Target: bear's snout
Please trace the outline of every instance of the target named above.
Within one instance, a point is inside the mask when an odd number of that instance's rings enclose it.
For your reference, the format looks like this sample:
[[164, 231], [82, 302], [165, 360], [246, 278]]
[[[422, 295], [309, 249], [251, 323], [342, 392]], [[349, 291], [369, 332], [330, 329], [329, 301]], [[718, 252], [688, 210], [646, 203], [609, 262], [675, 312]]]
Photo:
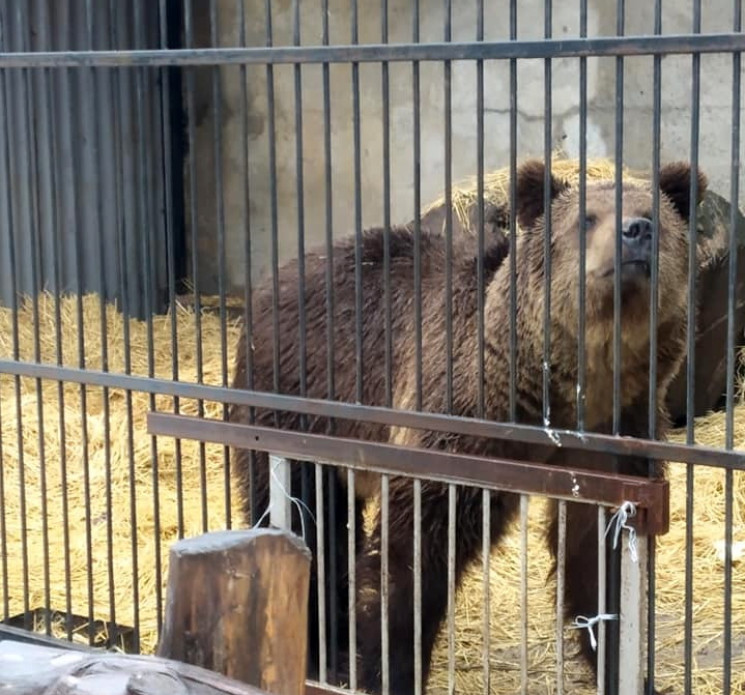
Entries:
[[642, 217], [624, 218], [622, 225], [623, 250], [622, 261], [624, 272], [636, 274], [640, 272], [649, 276], [652, 247], [653, 226], [650, 219]]

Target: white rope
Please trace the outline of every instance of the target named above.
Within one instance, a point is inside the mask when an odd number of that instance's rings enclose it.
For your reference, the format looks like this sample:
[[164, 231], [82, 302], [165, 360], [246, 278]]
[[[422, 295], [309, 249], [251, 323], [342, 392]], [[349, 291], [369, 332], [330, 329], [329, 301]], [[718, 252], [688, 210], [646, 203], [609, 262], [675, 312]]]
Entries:
[[[277, 475], [275, 468], [282, 462], [281, 460], [270, 467], [270, 474], [277, 487], [288, 500], [297, 507], [301, 523], [301, 536], [304, 542], [307, 542], [305, 523], [304, 515], [301, 510], [305, 509], [310, 517], [314, 524], [316, 524], [316, 519], [309, 507], [300, 499], [291, 495], [286, 489]], [[271, 503], [259, 518], [253, 528], [258, 528], [262, 522], [271, 511]]]
[[613, 549], [617, 548], [619, 536], [622, 529], [626, 529], [629, 533], [629, 550], [631, 554], [632, 561], [636, 563], [638, 558], [636, 544], [636, 532], [634, 528], [627, 523], [629, 518], [636, 516], [636, 508], [631, 502], [625, 501], [611, 518], [606, 529], [605, 536], [607, 536], [611, 528], [615, 525], [615, 529], [613, 541]]
[[597, 641], [594, 632], [593, 627], [601, 621], [617, 620], [618, 616], [615, 614], [602, 613], [590, 618], [583, 616], [577, 616], [569, 629], [587, 629], [589, 633], [592, 648], [594, 652], [597, 647]]

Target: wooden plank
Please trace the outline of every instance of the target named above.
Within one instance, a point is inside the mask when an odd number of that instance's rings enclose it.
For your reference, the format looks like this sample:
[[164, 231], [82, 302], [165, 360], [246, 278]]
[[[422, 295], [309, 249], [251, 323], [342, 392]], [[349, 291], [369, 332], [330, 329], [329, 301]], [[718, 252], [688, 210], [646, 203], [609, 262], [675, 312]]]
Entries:
[[158, 655], [207, 668], [252, 685], [275, 695], [304, 695], [307, 655], [307, 614], [311, 553], [301, 539], [286, 531], [267, 528], [246, 530], [217, 532], [178, 541], [171, 547], [166, 612]]

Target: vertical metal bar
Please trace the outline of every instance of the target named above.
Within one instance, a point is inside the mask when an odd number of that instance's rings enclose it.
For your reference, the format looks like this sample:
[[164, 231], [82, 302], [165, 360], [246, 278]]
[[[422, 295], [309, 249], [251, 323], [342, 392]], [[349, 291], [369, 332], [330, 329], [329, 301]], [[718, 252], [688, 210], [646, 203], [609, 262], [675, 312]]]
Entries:
[[[696, 331], [695, 314], [697, 257], [692, 251], [689, 256], [688, 309], [687, 336], [687, 369], [686, 412], [687, 422], [686, 432], [688, 444], [693, 444], [695, 440], [694, 400], [695, 396], [695, 343]], [[693, 174], [697, 174], [698, 166], [700, 119], [700, 54], [694, 53], [692, 57], [692, 105], [691, 128], [691, 169]], [[690, 185], [689, 249], [695, 249], [697, 242], [697, 216], [698, 176], [692, 175]], [[693, 32], [698, 35], [701, 31], [701, 0], [693, 0]]]
[[[446, 412], [451, 414], [453, 401], [453, 347], [452, 324], [452, 68], [451, 61], [447, 60], [444, 63], [444, 104], [445, 114], [444, 125], [445, 149], [444, 156], [445, 160], [446, 244], [445, 295], [446, 308], [445, 312], [446, 330]], [[444, 40], [449, 43], [452, 39], [452, 0], [445, 0], [445, 27]]]
[[413, 482], [414, 505], [413, 516], [414, 531], [413, 546], [414, 604], [414, 695], [422, 695], [424, 691], [422, 653], [422, 545], [421, 541], [422, 523], [422, 484], [420, 479], [416, 478]]
[[[325, 215], [326, 275], [327, 351], [327, 382], [328, 398], [333, 400], [335, 391], [334, 378], [334, 319], [333, 220], [332, 171], [331, 122], [330, 87], [330, 77], [329, 64], [325, 62], [322, 66], [323, 93], [324, 141]], [[329, 46], [329, 0], [322, 0], [322, 42], [324, 46]]]
[[[484, 281], [484, 247], [485, 243], [484, 196], [484, 61], [480, 59], [476, 62], [477, 80], [477, 175], [478, 237], [477, 299], [477, 351], [478, 393], [477, 417], [484, 418], [485, 396], [484, 353], [485, 328], [484, 323], [484, 304], [485, 300]], [[481, 43], [484, 39], [484, 0], [477, 0], [477, 19], [476, 40]]]
[[[517, 288], [516, 284], [517, 272], [516, 254], [517, 238], [517, 228], [516, 213], [517, 201], [516, 188], [518, 103], [517, 96], [517, 60], [513, 58], [510, 62], [510, 178], [509, 200], [510, 218], [509, 252], [508, 256], [510, 271], [510, 309], [509, 324], [510, 346], [509, 362], [510, 366], [509, 377], [509, 399], [510, 421], [516, 421], [517, 407], [516, 395], [517, 361], [517, 326], [516, 322], [517, 306]], [[517, 41], [517, 0], [510, 0], [510, 41]]]
[[[623, 57], [617, 56], [615, 60], [616, 72], [615, 123], [615, 226], [616, 230], [614, 265], [614, 322], [613, 345], [613, 433], [618, 435], [620, 430], [621, 386], [621, 281], [620, 268], [622, 249], [622, 238], [621, 231], [623, 211], [622, 181], [623, 155], [624, 62]], [[622, 37], [624, 30], [625, 0], [617, 0], [617, 35]]]
[[[0, 188], [4, 193], [5, 199], [0, 207], [4, 213], [2, 223], [8, 231], [8, 247], [6, 252], [9, 260], [11, 280], [11, 309], [16, 303], [16, 284], [15, 279], [13, 219], [10, 186], [9, 180], [11, 176], [9, 148], [9, 128], [6, 127], [4, 136], [0, 138]], [[10, 617], [10, 603], [7, 542], [5, 472], [3, 463], [4, 459], [2, 450], [4, 440], [2, 426], [0, 421], [0, 503], [0, 526], [2, 557], [3, 607], [4, 620]], [[0, 71], [0, 112], [7, 121], [8, 110], [6, 101], [7, 79], [7, 71]], [[0, 13], [0, 47], [8, 51], [6, 33], [2, 13]], [[13, 355], [17, 354], [17, 318], [15, 310], [12, 315], [13, 326]], [[63, 487], [63, 515], [65, 509], [66, 491]]]
[[[353, 133], [354, 137], [353, 150], [354, 172], [355, 220], [355, 339], [356, 375], [356, 396], [358, 402], [362, 402], [363, 384], [363, 340], [362, 317], [363, 307], [362, 284], [362, 225], [361, 172], [360, 94], [359, 83], [359, 63], [353, 62], [351, 67], [352, 71], [353, 113]], [[358, 9], [357, 0], [352, 0], [351, 7], [351, 41], [353, 45], [358, 43]]]
[[483, 668], [483, 689], [484, 695], [490, 695], [490, 638], [491, 634], [490, 627], [490, 570], [491, 548], [491, 492], [485, 488], [482, 492], [482, 544], [483, 620], [482, 636], [483, 642], [482, 654]]
[[[149, 160], [146, 144], [146, 123], [145, 90], [146, 74], [144, 68], [135, 72], [136, 96], [137, 130], [139, 134], [138, 171], [141, 187], [139, 202], [141, 245], [145, 271], [143, 286], [145, 299], [146, 327], [148, 346], [148, 378], [154, 378], [155, 348], [152, 311], [153, 307], [152, 294], [155, 275], [155, 266], [152, 243], [147, 230], [151, 229], [150, 220], [151, 200], [149, 188], [146, 184], [150, 177], [147, 168]], [[157, 437], [151, 436], [150, 441], [153, 493], [154, 525], [154, 536], [156, 571], [158, 578], [162, 575], [160, 546], [159, 511], [160, 504], [159, 489], [159, 469], [157, 449]], [[148, 40], [144, 33], [144, 26], [140, 2], [134, 2], [135, 45], [145, 48]], [[162, 582], [158, 581], [158, 624], [162, 616], [162, 598], [160, 586]], [[148, 406], [151, 411], [155, 411], [155, 395], [150, 393]], [[134, 577], [135, 583], [139, 579]]]
[[[649, 438], [655, 438], [657, 430], [657, 371], [659, 262], [659, 212], [660, 196], [659, 183], [661, 132], [661, 57], [657, 55], [653, 57], [653, 149], [652, 160], [653, 226], [652, 261], [650, 291], [650, 358], [648, 410], [649, 418]], [[648, 549], [648, 614], [647, 618], [648, 630], [647, 657], [647, 695], [654, 695], [655, 665], [656, 607], [656, 555], [654, 538], [651, 536]], [[655, 0], [654, 13], [654, 35], [659, 36], [662, 32], [662, 0]], [[650, 464], [649, 471], [650, 476], [654, 476], [654, 466]]]
[[530, 498], [526, 495], [520, 495], [520, 547], [521, 551], [520, 584], [520, 613], [521, 635], [521, 662], [520, 666], [521, 672], [521, 695], [527, 695], [528, 691], [528, 620], [529, 616], [528, 603], [528, 515]]
[[[242, 64], [239, 69], [241, 104], [241, 168], [244, 184], [242, 214], [242, 223], [244, 235], [244, 324], [246, 333], [245, 352], [247, 379], [246, 387], [250, 390], [254, 390], [253, 315], [252, 242], [252, 233], [250, 215], [250, 203], [251, 191], [249, 173], [248, 92], [247, 82], [248, 78], [246, 65]], [[250, 486], [249, 497], [251, 525], [255, 524], [259, 517], [256, 475], [256, 452], [252, 449], [249, 453], [249, 474]], [[247, 46], [246, 31], [246, 17], [244, 0], [237, 0], [239, 24], [239, 46], [243, 47]], [[252, 406], [249, 410], [249, 424], [255, 424], [255, 410]]]
[[347, 472], [348, 540], [348, 566], [349, 584], [348, 593], [349, 631], [349, 686], [352, 691], [357, 690], [357, 661], [355, 657], [357, 653], [356, 618], [356, 551], [355, 547], [356, 529], [355, 500], [355, 471], [350, 468]]
[[[159, 87], [159, 101], [164, 152], [163, 171], [165, 187], [163, 219], [165, 230], [167, 277], [171, 330], [171, 379], [178, 382], [178, 353], [177, 308], [175, 302], [175, 269], [173, 214], [171, 156], [172, 140], [169, 120], [170, 76], [170, 68], [161, 68], [160, 74], [162, 82]], [[153, 437], [152, 443], [153, 459], [153, 514], [155, 561], [155, 584], [157, 633], [160, 637], [163, 620], [162, 569], [160, 507], [160, 479], [157, 455], [157, 438]], [[168, 21], [166, 0], [159, 0], [158, 12], [159, 28], [159, 41], [161, 48], [168, 49]], [[177, 439], [175, 443], [175, 454], [177, 461], [181, 456], [181, 442]], [[174, 412], [179, 413], [179, 399], [174, 397]], [[151, 264], [155, 276], [155, 263]], [[152, 398], [152, 409], [156, 401]]]
[[[584, 432], [585, 424], [586, 364], [586, 237], [587, 230], [586, 219], [587, 129], [587, 57], [579, 57], [580, 79], [579, 140], [579, 265], [578, 330], [577, 414], [577, 429]], [[580, 37], [587, 37], [587, 17], [588, 11], [587, 0], [580, 0]]]
[[556, 585], [556, 643], [557, 695], [562, 695], [564, 691], [564, 650], [563, 627], [564, 606], [566, 563], [567, 510], [565, 501], [561, 500], [557, 502], [558, 512], [558, 531], [556, 573], [557, 580]]
[[[544, 335], [542, 381], [543, 386], [542, 411], [542, 417], [545, 428], [550, 426], [550, 376], [551, 354], [551, 284], [552, 280], [551, 263], [551, 248], [552, 226], [551, 203], [552, 135], [552, 64], [550, 58], [545, 58], [544, 63], [544, 156], [546, 162], [544, 180], [544, 212], [545, 222], [544, 245], [544, 324], [543, 329]], [[544, 0], [544, 39], [550, 39], [552, 34], [552, 0]]]
[[[329, 63], [324, 63], [322, 67], [323, 92], [325, 206], [326, 287], [327, 345], [327, 397], [332, 401], [335, 397], [335, 349], [333, 227], [332, 168], [330, 74]], [[329, 571], [328, 575], [329, 629], [329, 641], [332, 646], [328, 659], [331, 678], [336, 679], [337, 675], [339, 652], [339, 608], [337, 604], [338, 590], [337, 545], [340, 541], [337, 537], [337, 516], [341, 511], [337, 510], [336, 495], [329, 493]], [[329, 11], [328, 0], [322, 0], [322, 44], [329, 46]], [[325, 469], [326, 483], [330, 492], [339, 484], [336, 470], [332, 465]], [[335, 430], [335, 422], [330, 420], [328, 433], [333, 434]], [[326, 583], [322, 582], [319, 575], [319, 591], [326, 591]], [[326, 658], [326, 648], [325, 641], [321, 641], [321, 654]]]
[[[273, 390], [279, 393], [280, 375], [279, 313], [279, 276], [278, 219], [277, 172], [276, 149], [276, 123], [274, 85], [274, 65], [269, 61], [266, 66], [267, 94], [267, 110], [270, 178], [271, 224], [271, 252], [272, 286], [273, 344]], [[273, 44], [272, 11], [271, 0], [265, 0], [266, 46], [270, 48]]]
[[[421, 115], [420, 92], [420, 65], [418, 61], [413, 61], [412, 67], [413, 110], [413, 128], [414, 186], [414, 226], [415, 234], [414, 243], [415, 335], [416, 409], [421, 411], [422, 405], [422, 386], [423, 382], [422, 367], [422, 294], [421, 271]], [[412, 19], [413, 29], [413, 42], [418, 43], [420, 39], [420, 0], [413, 0], [413, 15]]]
[[[385, 403], [387, 407], [392, 407], [393, 399], [393, 353], [392, 318], [390, 279], [390, 260], [391, 192], [390, 131], [390, 112], [389, 63], [384, 60], [381, 65], [382, 77], [383, 154], [384, 254], [385, 351]], [[388, 43], [388, 0], [381, 0], [381, 39], [384, 44]]]
[[[160, 90], [161, 129], [163, 140], [164, 155], [163, 170], [165, 188], [164, 213], [168, 293], [168, 303], [170, 315], [171, 349], [171, 377], [173, 381], [179, 381], [179, 368], [178, 315], [176, 300], [175, 278], [177, 273], [175, 252], [176, 234], [174, 220], [172, 154], [171, 101], [172, 97], [171, 82], [172, 68], [165, 67], [160, 70], [162, 84]], [[158, 487], [154, 484], [154, 523], [156, 536], [156, 596], [158, 637], [162, 626], [162, 567], [160, 547], [160, 509]], [[164, 49], [169, 48], [169, 21], [167, 0], [159, 0], [159, 46]], [[180, 472], [182, 468], [182, 451], [180, 438], [174, 440], [176, 470]], [[180, 399], [176, 396], [173, 400], [174, 414], [180, 413]], [[181, 508], [183, 504], [180, 499], [177, 503]]]
[[[106, 507], [107, 567], [109, 591], [109, 611], [112, 628], [110, 638], [115, 645], [117, 633], [115, 621], [116, 609], [114, 568], [112, 474], [111, 450], [109, 389], [103, 386], [102, 393], [104, 413], [104, 453], [106, 477]], [[106, 305], [107, 289], [107, 249], [103, 233], [99, 237], [98, 259], [100, 268], [98, 281], [100, 288], [99, 318], [101, 325], [101, 371], [108, 371], [108, 331]], [[104, 118], [94, 116], [97, 125], [90, 130], [93, 144], [91, 154], [93, 161], [91, 168], [95, 167], [95, 181], [101, 181], [103, 167], [102, 162], [101, 144], [104, 140]], [[90, 0], [86, 0], [86, 40], [90, 50], [95, 50], [93, 8]], [[96, 79], [96, 72], [92, 67], [87, 76], [93, 114], [99, 114], [99, 100]], [[96, 188], [96, 213], [99, 227], [104, 224], [104, 203], [101, 188]], [[113, 23], [113, 16], [108, 20]], [[161, 582], [157, 582], [158, 590]]]
[[[363, 402], [363, 343], [362, 320], [363, 303], [362, 288], [362, 211], [361, 188], [361, 153], [359, 63], [354, 62], [352, 66], [353, 128], [354, 189], [355, 207], [355, 316], [356, 396], [357, 402]], [[355, 476], [353, 470], [348, 472], [348, 543], [349, 585], [349, 680], [351, 690], [355, 690], [357, 686], [357, 674], [356, 663], [357, 645], [356, 622], [356, 553]], [[351, 44], [358, 44], [358, 0], [351, 0]]]
[[[38, 295], [42, 285], [41, 277], [43, 272], [41, 232], [41, 223], [39, 213], [39, 170], [38, 163], [40, 155], [38, 144], [40, 133], [34, 132], [34, 105], [32, 80], [39, 76], [38, 71], [26, 70], [21, 73], [23, 91], [21, 108], [25, 117], [21, 123], [22, 137], [27, 156], [27, 170], [25, 178], [28, 189], [26, 193], [28, 208], [28, 229], [30, 245], [30, 268], [33, 318], [33, 345], [34, 361], [39, 362], [41, 358], [39, 301]], [[44, 619], [46, 635], [51, 635], [51, 596], [49, 566], [50, 559], [47, 496], [47, 483], [43, 397], [41, 378], [34, 381], [37, 407], [37, 437], [39, 453], [39, 468], [41, 500], [41, 509], [44, 603]], [[21, 42], [20, 50], [32, 50], [28, 29], [31, 25], [31, 17], [28, 11], [22, 12], [20, 4], [16, 9], [18, 36]]]
[[381, 476], [381, 495], [380, 499], [381, 509], [381, 614], [381, 667], [382, 695], [390, 695], [390, 669], [389, 656], [390, 652], [389, 633], [389, 526], [390, 522], [389, 505], [389, 476], [385, 474]]
[[[148, 210], [150, 210], [150, 194], [147, 184], [148, 179], [147, 170], [148, 154], [146, 148], [145, 102], [145, 68], [135, 70], [136, 131], [138, 135], [137, 170], [140, 187], [138, 197], [138, 218], [141, 226], [139, 231], [142, 257], [145, 274], [143, 281], [143, 292], [145, 299], [146, 330], [148, 346], [147, 357], [148, 377], [154, 377], [154, 342], [152, 308], [152, 284], [154, 276], [154, 269], [150, 243], [143, 230], [149, 229]], [[134, 12], [135, 46], [144, 47], [146, 40], [143, 31], [144, 25], [142, 15], [142, 8], [139, 2], [134, 2]], [[153, 479], [154, 485], [158, 477], [157, 440], [156, 436], [150, 436], [150, 443], [151, 464], [153, 468]], [[149, 394], [148, 407], [150, 411], [155, 411], [155, 401], [154, 394]], [[135, 618], [139, 634], [139, 607], [135, 605]], [[156, 506], [159, 497], [157, 487], [153, 487], [153, 493]], [[136, 516], [131, 521], [134, 530], [136, 524]], [[133, 583], [138, 583], [139, 579], [135, 574]], [[133, 478], [132, 482], [133, 488], [135, 482]]]
[[[607, 511], [605, 507], [598, 506], [598, 581], [598, 615], [606, 614], [606, 588], [607, 570], [606, 539], [605, 535]], [[600, 620], [598, 624], [597, 659], [597, 678], [596, 683], [597, 695], [605, 695], [606, 685], [605, 671], [606, 667], [606, 630], [605, 621]]]
[[[124, 370], [128, 375], [131, 370], [130, 335], [129, 328], [129, 269], [127, 265], [127, 253], [124, 205], [122, 201], [121, 188], [125, 179], [122, 154], [123, 146], [122, 129], [120, 116], [122, 104], [120, 71], [114, 69], [111, 74], [110, 91], [110, 99], [112, 106], [113, 174], [113, 218], [115, 222], [114, 238], [116, 258], [118, 262], [117, 273], [121, 300], [122, 336], [125, 347], [124, 352]], [[126, 424], [130, 482], [130, 511], [132, 518], [136, 518], [136, 502], [134, 474], [134, 436], [132, 391], [125, 390]], [[109, 0], [108, 6], [109, 16], [109, 32], [108, 39], [110, 47], [114, 50], [118, 45], [118, 5], [115, 0]], [[112, 624], [111, 640], [115, 644], [117, 639], [115, 585], [112, 580], [110, 584], [110, 620]], [[132, 577], [138, 577], [137, 540], [137, 532], [136, 527], [131, 540], [132, 554]], [[112, 547], [109, 572], [113, 577], [113, 510], [110, 519], [112, 523], [110, 543]], [[133, 599], [137, 602], [139, 595], [138, 586], [133, 582]], [[58, 355], [58, 364], [62, 363], [61, 349]], [[139, 633], [136, 631], [136, 640], [139, 641]], [[63, 390], [60, 386], [60, 397]]]
[[[86, 369], [85, 351], [83, 297], [84, 280], [82, 239], [83, 215], [77, 193], [76, 179], [69, 176], [69, 171], [77, 172], [82, 170], [78, 149], [80, 141], [76, 136], [70, 119], [62, 118], [61, 123], [61, 153], [69, 153], [70, 160], [64, 163], [60, 161], [60, 167], [65, 167], [66, 179], [65, 194], [66, 224], [72, 225], [67, 228], [73, 231], [73, 242], [74, 284], [76, 288], [77, 336], [78, 368]], [[92, 566], [92, 556], [90, 490], [89, 446], [87, 412], [87, 387], [81, 383], [80, 388], [80, 446], [82, 453], [82, 462], [85, 501], [84, 506], [86, 559], [88, 566]], [[60, 71], [60, 108], [63, 113], [72, 114], [72, 104], [71, 85], [77, 83], [77, 72], [68, 68]], [[66, 44], [71, 40], [71, 28], [68, 19], [73, 16], [70, 10], [70, 1], [66, 0], [59, 8], [57, 29], [60, 40]], [[88, 619], [92, 624], [94, 596], [92, 575], [88, 572], [87, 581], [88, 603]], [[92, 644], [93, 634], [89, 631], [89, 643]]]
[[[694, 407], [695, 387], [696, 290], [697, 258], [694, 250], [697, 244], [697, 188], [699, 120], [700, 112], [700, 54], [692, 54], [692, 103], [691, 126], [691, 149], [690, 158], [691, 172], [689, 226], [689, 255], [687, 291], [688, 313], [686, 344], [687, 361], [686, 380], [686, 443], [691, 446], [695, 441]], [[692, 692], [693, 684], [692, 672], [693, 666], [693, 617], [694, 543], [693, 527], [694, 509], [694, 465], [688, 464], [686, 468], [686, 521], [685, 596], [684, 685], [686, 694]], [[701, 33], [701, 0], [693, 0], [693, 33]]]
[[[189, 212], [192, 262], [191, 267], [191, 278], [194, 294], [195, 343], [196, 378], [198, 383], [203, 383], [203, 354], [201, 308], [201, 298], [199, 274], [198, 232], [199, 226], [196, 158], [194, 154], [197, 149], [195, 119], [196, 119], [195, 74], [196, 68], [190, 66], [185, 68], [186, 73], [187, 135], [190, 155], [188, 159], [189, 194]], [[202, 529], [206, 531], [208, 523], [206, 468], [206, 447], [204, 442], [199, 442], [199, 462], [201, 497]], [[179, 538], [183, 538], [185, 532], [183, 500], [183, 479], [182, 462], [177, 457], [176, 464], [178, 530]], [[187, 49], [193, 47], [193, 13], [192, 0], [184, 0], [184, 38]], [[200, 418], [204, 416], [204, 401], [200, 399], [197, 403], [197, 414]], [[252, 505], [252, 524], [257, 520], [257, 512]]]
[[[14, 376], [17, 433], [19, 505], [21, 532], [21, 553], [24, 613], [24, 629], [30, 629], [28, 537], [25, 474], [25, 466], [23, 442], [22, 400], [21, 381], [19, 376]], [[17, 264], [18, 253], [15, 229], [18, 216], [15, 212], [11, 186], [9, 184], [7, 205], [8, 213], [9, 255], [12, 295], [11, 303], [12, 319], [12, 352], [14, 360], [18, 360], [20, 356], [18, 312], [19, 274]], [[13, 146], [11, 140], [11, 131], [15, 121], [11, 114], [11, 104], [13, 104], [12, 79], [18, 74], [8, 70], [8, 78], [4, 79], [5, 97], [4, 119], [7, 125], [5, 139], [6, 169], [9, 177], [14, 177], [11, 152]], [[0, 41], [4, 47], [9, 44], [9, 40], [2, 36]]]
[[[90, 135], [91, 145], [85, 149], [87, 171], [97, 181], [101, 181], [101, 174], [100, 148], [102, 140], [102, 119], [96, 117], [99, 111], [99, 100], [97, 96], [96, 73], [95, 68], [88, 68], [81, 75], [87, 100], [91, 100], [84, 109], [84, 128]], [[113, 586], [113, 519], [111, 453], [109, 389], [103, 386], [102, 395], [104, 414], [104, 451], [106, 478], [107, 554], [107, 564], [109, 584], [109, 605], [111, 610], [115, 604]], [[100, 233], [98, 247], [99, 281], [99, 311], [101, 350], [101, 371], [108, 371], [108, 336], [106, 310], [106, 247], [104, 235]], [[90, 0], [85, 0], [86, 40], [88, 50], [95, 50], [93, 8]], [[98, 228], [103, 227], [103, 196], [100, 188], [96, 187], [94, 195], [96, 199], [95, 214], [95, 223]], [[96, 122], [91, 125], [91, 114]]]
[[[228, 385], [227, 334], [226, 290], [225, 206], [224, 199], [222, 130], [223, 125], [222, 94], [222, 67], [218, 65], [212, 68], [212, 99], [215, 170], [215, 191], [217, 226], [218, 280], [221, 357], [221, 382], [224, 387]], [[227, 528], [232, 526], [231, 511], [230, 451], [228, 445], [223, 447], [225, 514]], [[219, 18], [216, 0], [210, 0], [210, 42], [213, 47], [219, 47]], [[228, 407], [227, 403], [222, 403], [222, 418], [227, 421]]]
[[291, 530], [292, 502], [290, 498], [291, 470], [289, 462], [281, 456], [270, 454], [268, 458], [270, 471], [270, 521], [273, 526], [287, 530]]
[[[294, 77], [295, 115], [296, 161], [297, 231], [298, 255], [298, 333], [299, 391], [301, 398], [307, 395], [307, 353], [306, 340], [307, 336], [305, 296], [305, 221], [303, 155], [303, 121], [302, 114], [303, 106], [301, 65], [295, 63], [293, 67]], [[301, 465], [301, 498], [304, 505], [310, 503], [311, 487], [311, 466]], [[301, 39], [300, 0], [292, 0], [293, 20], [293, 45], [300, 46]], [[300, 428], [307, 428], [308, 420], [306, 414], [301, 414], [299, 420]], [[306, 530], [306, 541], [310, 542], [314, 528], [309, 524]], [[306, 508], [302, 507], [298, 512], [301, 517], [306, 513]]]
[[[390, 228], [391, 224], [390, 195], [391, 184], [390, 167], [390, 121], [389, 64], [384, 60], [381, 65], [383, 136], [384, 269], [385, 339], [385, 406], [393, 407], [393, 354], [390, 261]], [[390, 615], [389, 594], [390, 590], [389, 569], [389, 485], [390, 479], [388, 475], [381, 475], [381, 669], [382, 695], [390, 695]], [[388, 44], [388, 0], [381, 0], [381, 43]]]
[[[734, 446], [735, 324], [735, 310], [738, 264], [737, 220], [739, 193], [741, 106], [741, 53], [732, 53], [732, 131], [730, 173], [730, 202], [728, 277], [727, 374], [725, 434], [725, 448], [731, 450]], [[723, 637], [723, 695], [729, 695], [732, 687], [732, 575], [733, 509], [733, 469], [727, 469], [725, 473], [725, 533]], [[734, 3], [733, 30], [739, 34], [742, 30], [742, 4], [739, 0]]]
[[[10, 617], [10, 602], [7, 540], [6, 499], [5, 481], [4, 452], [4, 435], [1, 408], [0, 411], [0, 556], [0, 566], [2, 570], [2, 581], [3, 607], [2, 618], [3, 622], [7, 621]], [[2, 394], [2, 390], [0, 387], [0, 398]]]
[[[7, 504], [5, 488], [4, 443], [4, 433], [2, 415], [0, 411], [0, 568], [2, 575], [3, 612], [3, 621], [9, 620], [10, 612], [9, 580], [8, 565], [6, 511]], [[0, 205], [0, 212], [5, 229], [10, 229], [8, 222], [10, 201], [9, 191], [10, 187], [8, 181], [11, 175], [6, 166], [7, 158], [5, 149], [6, 145], [4, 137], [0, 136], [0, 191], [5, 191], [5, 200]], [[5, 75], [0, 72], [0, 114], [5, 114]], [[5, 50], [5, 22], [4, 12], [0, 8], [0, 49]], [[2, 381], [0, 381], [0, 398], [2, 398]], [[3, 253], [10, 253], [3, 249]]]
[[[615, 61], [615, 78], [616, 82], [615, 97], [614, 157], [615, 169], [615, 224], [614, 283], [613, 328], [613, 399], [612, 432], [619, 435], [621, 420], [621, 362], [622, 358], [621, 323], [621, 269], [622, 239], [621, 232], [623, 209], [623, 186], [622, 182], [623, 162], [624, 74], [624, 62], [622, 57], [618, 56]], [[618, 660], [614, 657], [617, 652], [618, 638], [617, 625], [608, 627], [609, 637], [608, 641], [614, 656], [607, 665], [607, 681], [606, 686], [610, 695], [616, 695], [618, 684]], [[608, 585], [610, 608], [614, 610], [618, 600], [620, 576], [620, 559], [618, 550], [610, 554]], [[616, 35], [623, 36], [625, 29], [625, 0], [617, 0], [616, 23]], [[617, 463], [614, 459], [613, 468], [617, 470]]]
[[622, 577], [619, 623], [620, 627], [619, 652], [619, 695], [638, 695], [644, 691], [644, 657], [646, 598], [647, 538], [641, 535], [637, 537], [637, 558], [632, 557], [629, 533], [623, 533], [621, 553]]
[[324, 468], [321, 464], [315, 463], [315, 470], [317, 542], [316, 562], [317, 566], [318, 606], [319, 623], [318, 628], [319, 652], [319, 681], [323, 684], [328, 683], [326, 629], [326, 565], [325, 561], [326, 555], [326, 532], [323, 488]]
[[448, 573], [447, 577], [448, 645], [448, 695], [454, 695], [455, 691], [455, 602], [456, 580], [456, 495], [457, 489], [454, 484], [448, 484]]

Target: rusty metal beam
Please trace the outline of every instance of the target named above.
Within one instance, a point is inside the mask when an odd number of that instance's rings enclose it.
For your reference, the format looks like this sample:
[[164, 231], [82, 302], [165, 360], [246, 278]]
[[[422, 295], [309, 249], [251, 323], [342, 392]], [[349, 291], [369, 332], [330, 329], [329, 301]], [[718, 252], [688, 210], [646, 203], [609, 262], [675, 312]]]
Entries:
[[148, 430], [150, 434], [221, 444], [238, 448], [269, 452], [292, 459], [325, 462], [361, 470], [418, 477], [445, 483], [463, 484], [516, 493], [543, 495], [569, 501], [617, 506], [626, 501], [632, 502], [644, 512], [638, 515], [638, 525], [651, 534], [664, 534], [668, 529], [669, 487], [667, 481], [496, 458], [491, 458], [322, 435], [240, 424], [188, 416], [151, 412], [148, 416]]

